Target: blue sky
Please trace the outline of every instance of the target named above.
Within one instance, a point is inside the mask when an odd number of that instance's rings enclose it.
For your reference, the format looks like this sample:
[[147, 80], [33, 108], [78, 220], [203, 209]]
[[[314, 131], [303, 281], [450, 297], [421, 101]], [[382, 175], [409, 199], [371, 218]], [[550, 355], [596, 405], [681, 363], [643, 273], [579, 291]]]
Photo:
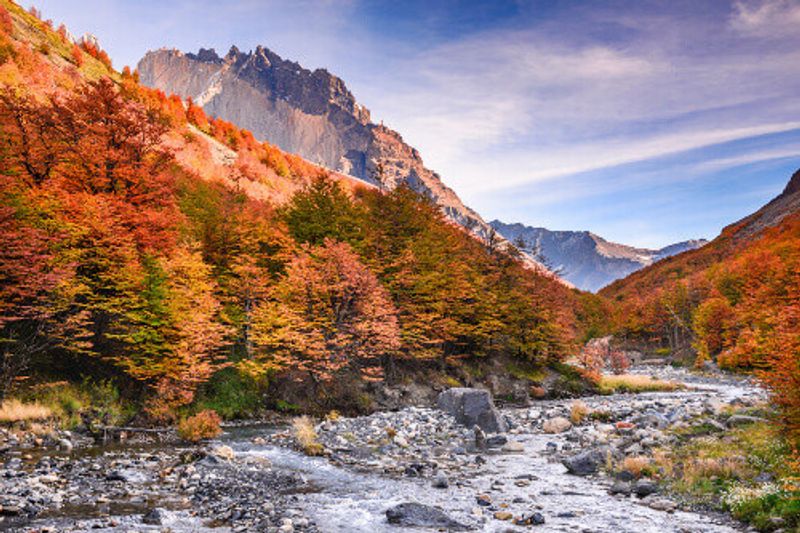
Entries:
[[781, 191], [800, 159], [800, 0], [545, 1], [363, 0], [36, 0], [45, 17], [67, 24], [73, 33], [94, 32], [117, 66], [134, 65], [146, 50], [167, 46], [189, 51], [211, 46], [224, 53], [233, 43], [245, 51], [261, 44], [312, 69], [321, 66], [344, 79], [359, 101], [420, 151], [426, 163], [486, 218], [558, 229], [589, 229], [611, 240], [656, 248], [682, 239], [715, 236], [724, 225], [744, 217]]

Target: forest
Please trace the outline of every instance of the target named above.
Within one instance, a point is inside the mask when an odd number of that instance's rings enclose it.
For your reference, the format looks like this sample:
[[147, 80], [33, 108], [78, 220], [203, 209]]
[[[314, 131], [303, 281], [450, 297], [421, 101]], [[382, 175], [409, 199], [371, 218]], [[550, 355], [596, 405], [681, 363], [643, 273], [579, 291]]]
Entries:
[[[3, 349], [0, 397], [31, 380], [61, 377], [108, 382], [144, 408], [141, 422], [173, 422], [194, 403], [219, 389], [242, 388], [261, 394], [280, 390], [276, 383], [298, 383], [312, 400], [306, 409], [353, 408], [353, 384], [396, 379], [422, 367], [444, 372], [457, 365], [503, 356], [541, 367], [560, 361], [577, 346], [579, 295], [557, 281], [526, 268], [510, 248], [483, 243], [446, 220], [436, 206], [404, 186], [389, 192], [345, 183], [223, 121], [207, 117], [200, 107], [139, 85], [135, 73], [110, 71], [107, 56], [96, 48], [72, 45], [45, 22], [34, 23], [45, 39], [36, 49], [14, 38], [9, 12], [1, 11], [6, 51], [0, 74], [5, 83], [0, 99], [2, 131], [2, 233], [0, 303]], [[203, 180], [202, 157], [184, 165], [167, 139], [171, 134], [199, 151], [209, 136], [238, 154], [230, 175]], [[295, 185], [283, 203], [247, 193], [246, 183], [272, 184], [276, 176]], [[65, 64], [56, 69], [50, 56]], [[86, 76], [87, 66], [100, 71]]]

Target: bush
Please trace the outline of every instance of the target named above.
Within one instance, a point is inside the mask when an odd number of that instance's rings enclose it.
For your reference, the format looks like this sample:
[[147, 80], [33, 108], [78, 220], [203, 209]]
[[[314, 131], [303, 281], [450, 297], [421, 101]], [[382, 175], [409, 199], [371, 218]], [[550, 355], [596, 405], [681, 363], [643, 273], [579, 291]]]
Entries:
[[177, 430], [178, 436], [184, 440], [195, 443], [205, 439], [210, 439], [218, 436], [223, 433], [220, 427], [221, 417], [214, 411], [209, 409], [200, 412], [193, 416], [184, 419], [179, 422]]

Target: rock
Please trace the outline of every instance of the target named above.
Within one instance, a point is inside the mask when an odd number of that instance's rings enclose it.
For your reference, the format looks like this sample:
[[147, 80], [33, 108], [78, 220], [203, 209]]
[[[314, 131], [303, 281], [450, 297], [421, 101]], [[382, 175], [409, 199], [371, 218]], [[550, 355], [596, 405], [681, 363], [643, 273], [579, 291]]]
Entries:
[[661, 511], [670, 512], [674, 512], [677, 506], [674, 502], [668, 499], [662, 498], [651, 498], [646, 501], [647, 506], [653, 509]]
[[403, 448], [407, 448], [409, 445], [408, 441], [403, 437], [399, 435], [396, 435], [393, 440], [395, 444]]
[[393, 525], [409, 527], [447, 528], [451, 530], [466, 530], [466, 526], [458, 522], [451, 518], [442, 511], [433, 507], [413, 502], [399, 504], [391, 508], [386, 511], [387, 522]]
[[449, 482], [446, 476], [440, 475], [433, 480], [432, 485], [434, 488], [445, 489], [449, 487]]
[[558, 450], [558, 444], [554, 442], [547, 442], [545, 451], [549, 454], [555, 454]]
[[515, 453], [519, 453], [524, 452], [524, 446], [521, 442], [515, 441], [509, 441], [502, 447], [502, 451], [506, 452]]
[[754, 416], [742, 415], [737, 414], [733, 415], [727, 419], [726, 424], [730, 427], [736, 427], [740, 426], [747, 425], [759, 422], [766, 422], [767, 420], [763, 418]]
[[567, 419], [563, 417], [554, 417], [544, 422], [543, 426], [543, 431], [546, 433], [553, 434], [562, 433], [569, 430], [572, 426], [572, 423]]
[[59, 450], [64, 451], [68, 453], [71, 453], [73, 449], [73, 445], [71, 441], [67, 439], [60, 439], [58, 442], [58, 446]]
[[475, 425], [473, 428], [474, 440], [474, 445], [477, 450], [485, 450], [487, 447], [487, 439], [485, 434], [483, 430], [479, 426]]
[[545, 524], [545, 517], [539, 512], [534, 512], [531, 514], [526, 516], [524, 515], [514, 520], [515, 525], [522, 525], [526, 526], [535, 525], [540, 525]]
[[144, 515], [142, 519], [143, 523], [151, 525], [162, 525], [165, 517], [163, 511], [158, 508], [154, 508]]
[[126, 483], [141, 482], [145, 480], [146, 476], [142, 473], [131, 470], [119, 469], [121, 470], [114, 470], [110, 472], [106, 475], [106, 481], [121, 481]]
[[513, 514], [509, 512], [505, 511], [499, 511], [494, 513], [494, 517], [495, 519], [505, 521], [510, 520], [513, 518]]
[[490, 496], [486, 494], [481, 494], [476, 497], [476, 501], [478, 505], [485, 507], [488, 507], [492, 505], [492, 500]]
[[508, 440], [504, 435], [494, 435], [487, 438], [486, 441], [486, 445], [491, 448], [492, 447], [500, 447], [506, 444]]
[[489, 392], [484, 390], [467, 388], [452, 388], [441, 393], [437, 400], [437, 407], [455, 417], [459, 423], [468, 427], [478, 425], [482, 430], [492, 433], [499, 433], [507, 431], [507, 425], [502, 416], [495, 407]]
[[601, 446], [603, 447], [594, 448], [562, 460], [562, 464], [566, 467], [569, 473], [575, 475], [584, 476], [596, 473], [601, 466], [605, 464], [608, 456], [611, 453], [609, 447]]
[[233, 450], [230, 446], [224, 445], [220, 445], [213, 449], [211, 453], [215, 456], [222, 459], [229, 461], [233, 461], [235, 455]]
[[657, 484], [651, 481], [642, 479], [642, 480], [637, 481], [633, 488], [633, 490], [639, 498], [643, 498], [656, 493], [660, 490]]
[[614, 495], [618, 494], [627, 496], [632, 493], [632, 488], [630, 483], [622, 480], [616, 480], [609, 490], [610, 494]]

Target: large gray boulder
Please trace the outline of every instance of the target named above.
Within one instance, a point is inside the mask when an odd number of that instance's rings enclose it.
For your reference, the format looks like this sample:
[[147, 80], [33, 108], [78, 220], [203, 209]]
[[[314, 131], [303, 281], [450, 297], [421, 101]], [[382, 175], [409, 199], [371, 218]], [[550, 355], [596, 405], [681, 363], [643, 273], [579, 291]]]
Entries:
[[468, 427], [479, 426], [482, 430], [492, 433], [504, 432], [508, 429], [505, 420], [495, 407], [490, 393], [485, 390], [469, 388], [453, 388], [440, 393], [437, 402], [438, 408], [454, 416], [459, 423]]
[[438, 528], [445, 528], [450, 531], [465, 530], [467, 527], [451, 518], [442, 511], [433, 507], [417, 503], [410, 502], [400, 504], [391, 508], [386, 511], [387, 521], [391, 524], [405, 527]]

